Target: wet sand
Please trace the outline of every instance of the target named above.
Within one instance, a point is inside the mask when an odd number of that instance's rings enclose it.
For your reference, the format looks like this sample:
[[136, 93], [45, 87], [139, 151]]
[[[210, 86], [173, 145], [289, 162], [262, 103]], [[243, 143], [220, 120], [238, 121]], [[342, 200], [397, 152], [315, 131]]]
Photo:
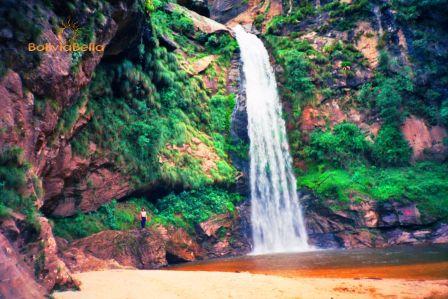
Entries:
[[242, 273], [191, 271], [141, 270], [106, 270], [108, 271], [87, 272], [74, 275], [82, 282], [81, 291], [56, 292], [54, 298], [67, 299], [71, 298], [96, 299], [106, 298], [110, 299], [141, 298], [262, 298], [392, 298], [448, 298], [448, 280], [377, 279], [360, 279], [320, 278], [291, 278], [269, 275]]

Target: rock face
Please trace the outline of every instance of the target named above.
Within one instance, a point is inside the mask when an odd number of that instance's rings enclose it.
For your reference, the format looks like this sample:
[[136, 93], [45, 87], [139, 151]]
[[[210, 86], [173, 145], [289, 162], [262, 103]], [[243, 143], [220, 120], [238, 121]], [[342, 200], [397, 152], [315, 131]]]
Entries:
[[51, 290], [56, 287], [61, 288], [76, 288], [80, 285], [76, 280], [71, 277], [70, 272], [66, 265], [58, 256], [59, 252], [57, 243], [53, 235], [51, 227], [48, 220], [44, 217], [39, 217], [40, 233], [38, 244], [32, 244], [30, 252], [35, 266], [35, 274], [37, 277], [39, 282], [42, 282], [46, 289]]
[[304, 139], [307, 140], [310, 133], [316, 129], [320, 129], [324, 130], [328, 127], [332, 128], [336, 125], [342, 122], [347, 121], [354, 123], [370, 138], [370, 135], [377, 136], [378, 133], [381, 126], [379, 122], [371, 119], [364, 113], [352, 108], [348, 111], [343, 111], [337, 101], [332, 100], [321, 104], [317, 107], [307, 106], [304, 108], [299, 120], [300, 125], [300, 129], [304, 134]]
[[396, 245], [442, 243], [448, 239], [448, 224], [432, 219], [423, 219], [415, 203], [404, 203], [392, 201], [382, 203], [370, 201], [366, 201], [359, 203], [349, 203], [345, 205], [330, 201], [321, 201], [306, 190], [302, 190], [301, 194], [305, 210], [307, 229], [311, 243], [322, 248], [343, 248], [384, 247]]
[[428, 159], [434, 159], [440, 161], [444, 161], [448, 155], [448, 148], [444, 143], [444, 139], [448, 137], [448, 134], [445, 128], [441, 126], [434, 126], [430, 127], [421, 119], [411, 116], [406, 119], [402, 127], [402, 131], [405, 138], [411, 147], [413, 152], [412, 157], [413, 161]]
[[59, 257], [59, 251], [58, 246], [52, 232], [51, 227], [47, 219], [43, 217], [37, 217], [36, 222], [38, 229], [29, 225], [25, 220], [25, 216], [21, 214], [13, 213], [9, 218], [0, 218], [0, 298], [42, 298], [49, 291], [56, 287], [61, 289], [70, 288], [77, 288], [80, 284], [71, 277], [70, 272], [65, 264]]
[[213, 20], [200, 15], [195, 12], [173, 3], [168, 3], [165, 7], [167, 11], [172, 12], [177, 11], [175, 10], [181, 11], [187, 15], [191, 18], [196, 29], [207, 34], [215, 33], [224, 31], [229, 32], [231, 31], [224, 25]]
[[35, 281], [33, 273], [30, 267], [23, 261], [21, 256], [16, 251], [6, 237], [0, 234], [0, 298], [16, 298], [31, 299], [44, 298], [47, 293], [46, 289], [44, 288]]
[[[119, 54], [132, 45], [139, 34], [143, 18], [133, 0], [101, 4], [101, 18], [91, 24], [97, 15], [98, 3], [83, 3], [83, 8], [74, 13], [67, 11], [66, 3], [51, 1], [52, 7], [41, 2], [4, 0], [0, 5], [0, 21], [2, 28], [0, 54], [1, 65], [0, 86], [0, 149], [11, 147], [21, 147], [31, 167], [27, 174], [27, 183], [34, 177], [37, 185], [42, 185], [44, 192], [37, 192], [35, 187], [27, 186], [24, 195], [36, 197], [35, 205], [45, 213], [61, 216], [73, 215], [77, 210], [86, 211], [92, 210], [118, 196], [123, 196], [129, 192], [128, 178], [107, 158], [107, 153], [100, 153], [94, 144], [90, 144], [88, 151], [95, 154], [86, 159], [72, 154], [70, 140], [92, 117], [86, 106], [86, 102], [77, 107], [73, 106], [91, 79], [94, 69], [103, 57]], [[77, 288], [77, 283], [70, 275], [69, 269], [59, 257], [59, 249], [48, 220], [43, 217], [35, 217], [33, 228], [24, 215], [14, 214], [6, 218], [0, 217], [0, 228], [2, 248], [0, 298], [40, 298], [53, 288]], [[75, 19], [80, 27], [87, 29], [94, 35], [96, 44], [107, 45], [106, 51], [89, 52], [76, 59], [71, 53], [63, 51], [52, 51], [37, 53], [29, 52], [26, 43], [31, 41], [56, 46], [61, 42], [66, 43], [70, 36], [58, 33], [58, 29], [69, 15]], [[63, 113], [73, 108], [75, 118], [64, 126]], [[11, 16], [24, 20], [24, 26], [17, 26]], [[10, 288], [5, 288], [3, 283], [9, 280]]]
[[[89, 211], [114, 198], [128, 193], [130, 187], [125, 176], [111, 162], [104, 158], [108, 154], [96, 152], [96, 144], [91, 144], [89, 150], [96, 158], [80, 158], [72, 153], [70, 140], [86, 123], [91, 117], [84, 106], [78, 107], [77, 116], [71, 125], [63, 131], [60, 128], [61, 116], [64, 110], [69, 108], [80, 95], [83, 89], [90, 81], [93, 72], [103, 55], [115, 55], [130, 45], [138, 34], [139, 30], [134, 30], [133, 34], [127, 34], [127, 38], [115, 39], [123, 35], [124, 31], [137, 26], [142, 19], [131, 1], [126, 1], [119, 4], [111, 5], [104, 9], [105, 19], [103, 23], [92, 28], [97, 44], [108, 45], [106, 52], [93, 52], [82, 56], [77, 68], [73, 68], [72, 54], [62, 51], [54, 51], [42, 53], [38, 66], [30, 70], [25, 69], [13, 60], [7, 62], [10, 69], [0, 80], [0, 125], [2, 129], [0, 135], [0, 147], [18, 146], [24, 149], [26, 159], [32, 164], [34, 173], [42, 178], [45, 193], [43, 210], [47, 213], [62, 216], [73, 215], [76, 210]], [[58, 18], [55, 13], [60, 7], [54, 7], [54, 11], [46, 7], [40, 7], [40, 12], [31, 13], [36, 9], [22, 1], [20, 5], [25, 5], [33, 17], [33, 21], [43, 28], [39, 42], [58, 45], [59, 40], [48, 20], [52, 18], [63, 22], [63, 17]], [[20, 57], [28, 57], [25, 45], [5, 44]], [[87, 20], [94, 10], [88, 10], [80, 20]], [[80, 26], [87, 26], [81, 22]], [[67, 38], [62, 36], [63, 41]], [[3, 5], [8, 5], [7, 1]]]
[[208, 4], [210, 11], [210, 17], [215, 20], [221, 23], [225, 23], [242, 12], [248, 9], [248, 2], [240, 0], [208, 0]]

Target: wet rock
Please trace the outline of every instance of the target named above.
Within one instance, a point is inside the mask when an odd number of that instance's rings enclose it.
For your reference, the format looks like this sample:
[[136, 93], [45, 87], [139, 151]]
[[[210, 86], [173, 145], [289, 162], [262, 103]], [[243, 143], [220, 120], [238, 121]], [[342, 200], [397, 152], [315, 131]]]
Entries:
[[437, 227], [435, 231], [431, 237], [431, 242], [434, 243], [448, 243], [448, 225], [444, 223], [442, 223]]
[[[298, 194], [305, 212], [306, 224], [310, 243], [321, 248], [348, 248], [371, 247], [381, 247], [408, 244], [443, 243], [448, 243], [448, 226], [435, 219], [421, 219], [420, 213], [415, 203], [406, 203], [394, 201], [384, 202], [363, 201], [359, 202], [343, 203], [330, 200], [320, 200], [307, 190], [303, 189]], [[337, 206], [337, 209], [332, 209], [331, 206]]]
[[411, 232], [404, 231], [400, 229], [394, 229], [393, 231], [385, 233], [388, 239], [388, 244], [391, 245], [399, 245], [412, 244], [416, 244], [420, 242], [415, 238]]
[[374, 246], [371, 233], [367, 231], [363, 230], [359, 231], [347, 232], [341, 232], [336, 234], [336, 236], [340, 238], [342, 242], [344, 248], [363, 248], [372, 247]]
[[231, 62], [231, 67], [227, 77], [227, 89], [229, 93], [233, 93], [237, 95], [236, 102], [231, 118], [231, 126], [230, 131], [233, 145], [237, 148], [242, 148], [238, 151], [231, 151], [229, 152], [233, 165], [241, 172], [237, 178], [236, 190], [241, 194], [248, 196], [250, 194], [249, 177], [249, 147], [248, 124], [248, 120], [246, 102], [246, 96], [244, 87], [244, 76], [242, 76], [242, 66], [238, 55], [233, 55]]
[[341, 240], [337, 238], [335, 234], [331, 233], [319, 233], [315, 234], [310, 234], [309, 237], [309, 241], [310, 245], [319, 248], [329, 248], [327, 249], [334, 248], [341, 248]]
[[399, 225], [404, 226], [409, 226], [422, 224], [420, 213], [415, 203], [410, 203], [406, 204], [397, 202], [387, 202], [379, 206], [379, 212], [381, 220], [379, 225], [383, 227], [390, 227]]

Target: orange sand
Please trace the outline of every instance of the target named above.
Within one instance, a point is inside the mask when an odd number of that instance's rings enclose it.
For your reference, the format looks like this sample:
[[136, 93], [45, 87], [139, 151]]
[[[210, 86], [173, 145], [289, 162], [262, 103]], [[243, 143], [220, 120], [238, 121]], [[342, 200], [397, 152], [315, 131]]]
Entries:
[[329, 278], [291, 278], [267, 275], [244, 273], [216, 272], [190, 271], [140, 270], [106, 270], [108, 271], [87, 272], [74, 275], [82, 282], [81, 291], [58, 292], [54, 294], [54, 298], [61, 299], [78, 298], [89, 299], [160, 298], [253, 298], [357, 298], [448, 298], [448, 280], [435, 280], [383, 279], [351, 279]]

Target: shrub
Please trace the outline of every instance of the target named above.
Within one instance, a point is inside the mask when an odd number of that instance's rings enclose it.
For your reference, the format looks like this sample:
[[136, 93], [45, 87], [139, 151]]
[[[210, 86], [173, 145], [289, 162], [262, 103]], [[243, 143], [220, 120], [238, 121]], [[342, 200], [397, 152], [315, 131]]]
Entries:
[[373, 155], [374, 163], [381, 166], [399, 166], [408, 164], [410, 159], [411, 151], [409, 145], [401, 133], [398, 128], [391, 126], [386, 125], [381, 128], [378, 135], [375, 140], [375, 143], [373, 147]]
[[318, 130], [313, 132], [310, 137], [310, 144], [306, 149], [307, 156], [317, 161], [327, 163], [334, 166], [343, 167], [347, 167], [351, 164], [358, 161], [364, 161], [366, 156], [370, 150], [370, 146], [366, 141], [364, 135], [356, 125], [352, 123], [341, 123], [334, 127], [333, 131], [329, 130], [325, 132]]

